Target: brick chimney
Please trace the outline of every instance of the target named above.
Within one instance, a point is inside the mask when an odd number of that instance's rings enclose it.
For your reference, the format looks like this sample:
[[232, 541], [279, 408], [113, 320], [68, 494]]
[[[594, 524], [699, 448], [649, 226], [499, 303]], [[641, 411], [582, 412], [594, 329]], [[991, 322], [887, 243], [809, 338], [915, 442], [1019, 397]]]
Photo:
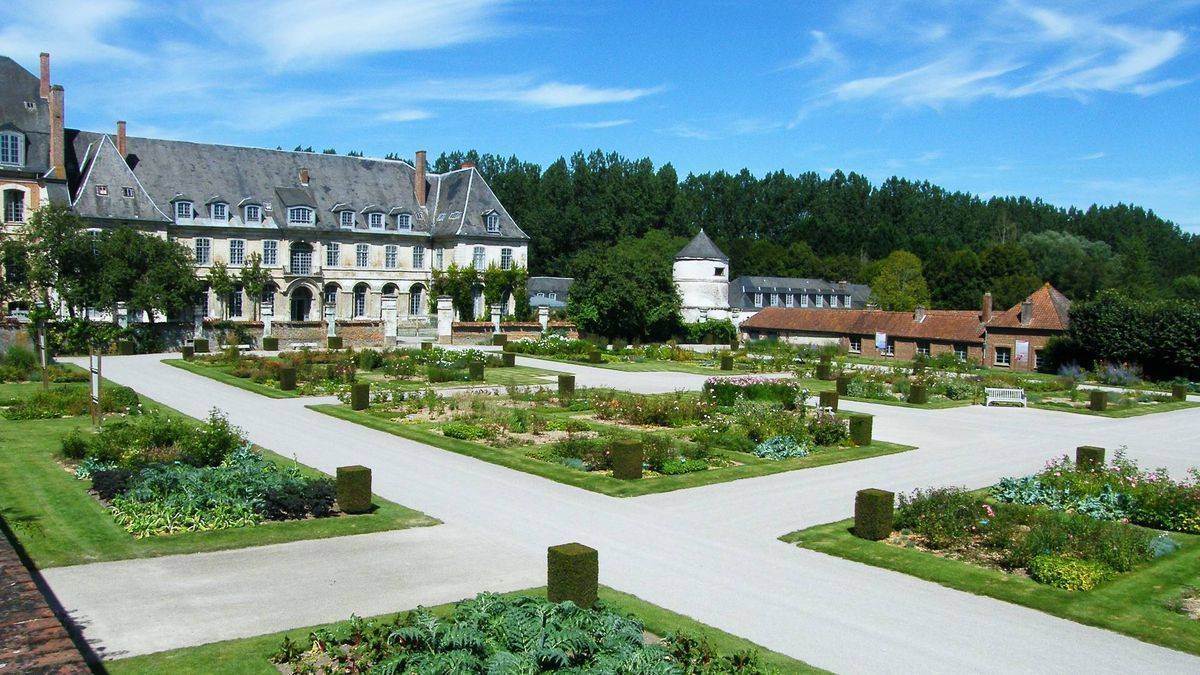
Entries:
[[992, 317], [992, 296], [990, 292], [986, 292], [983, 296], [982, 301], [981, 313], [980, 318], [982, 323], [989, 323]]
[[308, 186], [310, 181], [310, 173], [308, 168], [302, 167], [299, 171], [299, 181], [302, 186]]
[[1027, 299], [1022, 302], [1020, 310], [1020, 323], [1023, 325], [1029, 325], [1033, 319], [1033, 303], [1031, 299]]
[[48, 100], [51, 86], [50, 81], [50, 54], [43, 51], [40, 55], [40, 90], [39, 88], [40, 97]]
[[922, 323], [926, 317], [926, 309], [922, 306], [916, 306], [914, 313], [914, 321], [918, 323]]
[[461, 169], [471, 169], [476, 166], [474, 162], [468, 161], [464, 161], [461, 165]]
[[418, 150], [415, 154], [415, 159], [414, 192], [418, 205], [424, 207], [426, 204], [426, 150]]
[[65, 93], [62, 85], [52, 85], [49, 91], [50, 124], [49, 147], [49, 161], [53, 177], [59, 179], [66, 179], [65, 164], [64, 107], [65, 103]]
[[122, 120], [117, 122], [117, 136], [116, 145], [119, 155], [123, 158], [127, 157], [126, 126], [126, 122]]

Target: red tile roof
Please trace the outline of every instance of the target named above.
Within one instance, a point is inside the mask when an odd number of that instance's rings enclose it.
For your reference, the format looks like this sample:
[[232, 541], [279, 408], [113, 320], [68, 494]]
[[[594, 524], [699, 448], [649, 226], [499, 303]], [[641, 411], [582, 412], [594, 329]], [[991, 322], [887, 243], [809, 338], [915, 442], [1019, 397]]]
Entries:
[[1046, 284], [1025, 299], [1032, 302], [1032, 316], [1026, 324], [1020, 321], [1020, 313], [1023, 302], [1018, 304], [1006, 311], [995, 315], [988, 324], [989, 328], [1035, 329], [1042, 330], [1065, 331], [1069, 323], [1070, 300], [1047, 282]]
[[914, 313], [871, 309], [806, 309], [777, 307], [762, 309], [740, 325], [744, 329], [765, 329], [786, 330], [843, 335], [872, 335], [880, 331], [891, 337], [930, 339], [960, 342], [983, 342], [983, 327], [977, 310], [927, 310], [923, 321], [916, 321]]

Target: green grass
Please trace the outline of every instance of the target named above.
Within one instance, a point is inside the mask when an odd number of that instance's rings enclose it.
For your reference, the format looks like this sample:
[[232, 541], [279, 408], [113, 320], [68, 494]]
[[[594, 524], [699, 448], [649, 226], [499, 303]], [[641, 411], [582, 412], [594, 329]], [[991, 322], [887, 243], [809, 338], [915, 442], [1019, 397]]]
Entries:
[[[295, 629], [256, 637], [227, 641], [105, 662], [105, 668], [113, 675], [147, 675], [165, 673], [176, 675], [278, 675], [278, 671], [269, 660], [286, 635], [294, 641], [304, 642], [315, 629], [340, 629], [349, 622], [348, 621]], [[763, 665], [782, 673], [810, 673], [825, 672], [793, 658], [767, 650], [754, 643], [649, 603], [634, 596], [603, 587], [598, 590], [600, 599], [617, 611], [635, 616], [642, 621], [647, 631], [660, 636], [680, 630], [706, 638], [721, 653], [731, 653], [751, 649], [759, 651]], [[429, 608], [435, 615], [448, 616], [455, 608], [452, 603]], [[505, 594], [509, 596], [524, 595], [546, 596], [544, 587]], [[396, 615], [388, 614], [373, 618], [389, 621]]]
[[226, 384], [272, 398], [293, 398], [300, 395], [295, 391], [284, 391], [269, 385], [255, 382], [249, 378], [242, 378], [232, 375], [230, 366], [216, 365], [209, 365], [178, 359], [166, 359], [161, 362], [180, 369], [210, 378]]
[[[942, 398], [931, 398], [926, 404], [915, 404], [899, 400], [886, 400], [842, 395], [839, 400], [921, 409], [944, 409], [971, 405], [975, 402], [971, 400], [953, 400]], [[824, 391], [832, 391], [836, 389], [836, 381], [811, 378], [802, 378], [797, 380], [801, 388], [807, 389], [813, 393]]]
[[738, 453], [737, 459], [745, 464], [679, 475], [637, 480], [621, 480], [527, 457], [521, 449], [501, 449], [469, 441], [448, 438], [431, 430], [433, 425], [399, 423], [371, 411], [354, 411], [345, 405], [310, 405], [310, 409], [351, 422], [485, 461], [614, 497], [627, 497], [666, 492], [723, 482], [876, 457], [915, 449], [911, 446], [877, 441], [868, 446], [819, 451], [805, 457], [778, 461], [762, 459]]
[[647, 359], [641, 362], [611, 361], [605, 361], [601, 363], [594, 363], [565, 357], [525, 354], [518, 354], [518, 357], [537, 359], [584, 366], [629, 372], [676, 372], [707, 375], [732, 374], [738, 374], [738, 371], [721, 371], [717, 366], [705, 366], [690, 362], [673, 361], [654, 359]]
[[[0, 507], [0, 511], [35, 564], [42, 568], [112, 560], [229, 549], [431, 525], [439, 522], [421, 513], [375, 496], [376, 510], [368, 514], [286, 522], [268, 522], [251, 527], [135, 539], [115, 523], [107, 509], [87, 492], [88, 482], [78, 480], [57, 460], [61, 438], [77, 428], [87, 430], [91, 425], [88, 417], [25, 421], [0, 420]], [[182, 415], [143, 397], [144, 407]], [[279, 463], [295, 463], [265, 450], [264, 455]], [[318, 475], [316, 469], [301, 467], [308, 475]]]
[[[1200, 403], [1186, 401], [1171, 401], [1149, 405], [1136, 404], [1125, 407], [1116, 407], [1110, 402], [1109, 407], [1103, 411], [1094, 411], [1088, 408], [1078, 408], [1062, 404], [1042, 402], [1035, 400], [1035, 396], [1030, 396], [1029, 407], [1055, 411], [1112, 418], [1126, 418], [1174, 411], [1191, 408], [1200, 407]], [[1064, 392], [1045, 392], [1049, 394], [1059, 394]]]
[[1073, 621], [1122, 633], [1141, 640], [1200, 655], [1200, 622], [1166, 609], [1164, 603], [1178, 597], [1183, 587], [1200, 583], [1200, 536], [1172, 533], [1171, 537], [1182, 545], [1179, 551], [1126, 574], [1091, 591], [1071, 592], [1040, 584], [1024, 577], [919, 551], [861, 539], [851, 535], [852, 519], [810, 528], [783, 536], [780, 540], [823, 553], [915, 576], [944, 586], [1025, 606]]

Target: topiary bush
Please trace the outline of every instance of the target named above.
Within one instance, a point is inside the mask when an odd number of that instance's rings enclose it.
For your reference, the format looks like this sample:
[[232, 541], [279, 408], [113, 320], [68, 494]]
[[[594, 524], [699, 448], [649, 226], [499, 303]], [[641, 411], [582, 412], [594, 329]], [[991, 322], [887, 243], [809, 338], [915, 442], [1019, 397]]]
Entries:
[[327, 348], [331, 350], [337, 350], [343, 348], [343, 340], [342, 336], [327, 336]]
[[860, 538], [876, 541], [883, 540], [890, 536], [893, 528], [895, 495], [889, 491], [871, 488], [860, 490], [856, 493], [854, 509], [854, 522], [853, 533]]
[[509, 368], [517, 366], [515, 362], [516, 354], [513, 352], [504, 352], [501, 354], [502, 360], [502, 367]]
[[867, 446], [872, 443], [873, 425], [873, 416], [864, 414], [855, 414], [846, 416], [849, 422], [849, 434], [851, 442], [857, 446]]
[[181, 355], [183, 360], [191, 361], [194, 357], [194, 347], [190, 345], [185, 345], [181, 347]]
[[1028, 563], [1027, 570], [1031, 578], [1038, 582], [1071, 591], [1086, 591], [1091, 590], [1116, 575], [1115, 570], [1101, 562], [1077, 559], [1056, 555], [1044, 554], [1035, 557]]
[[279, 367], [278, 373], [279, 389], [285, 391], [296, 390], [296, 369], [292, 366]]
[[832, 376], [832, 364], [823, 360], [817, 364], [815, 371], [816, 378], [822, 380], [829, 380]]
[[508, 341], [508, 337], [506, 334], [498, 333], [494, 333], [492, 336], [492, 345], [502, 347], [506, 345]]
[[1089, 409], [1098, 412], [1107, 410], [1108, 400], [1108, 396], [1107, 392], [1099, 390], [1092, 390], [1089, 394]]
[[558, 397], [561, 402], [568, 401], [574, 397], [575, 391], [575, 376], [568, 374], [560, 374], [558, 377]]
[[131, 340], [117, 340], [117, 355], [134, 355], [136, 351], [135, 343]]
[[1178, 383], [1171, 384], [1171, 396], [1173, 401], [1185, 401], [1188, 393], [1188, 387], [1186, 384]]
[[622, 480], [636, 480], [642, 478], [643, 472], [644, 453], [642, 443], [633, 439], [618, 439], [613, 442], [610, 448], [613, 477]]
[[588, 362], [593, 364], [602, 363], [603, 359], [601, 354], [599, 350], [594, 349], [589, 351], [587, 355]]
[[369, 407], [370, 397], [370, 385], [367, 383], [356, 383], [351, 385], [350, 400], [351, 410], [364, 410]]
[[469, 378], [473, 381], [482, 381], [485, 379], [484, 372], [484, 363], [473, 362], [468, 365]]
[[371, 480], [371, 469], [360, 465], [338, 467], [336, 471], [336, 492], [338, 507], [344, 513], [355, 514], [368, 512], [371, 508], [372, 493]]
[[1079, 446], [1076, 450], [1076, 469], [1083, 471], [1099, 471], [1104, 469], [1105, 463], [1105, 448], [1094, 446]]
[[734, 360], [732, 354], [722, 354], [720, 362], [720, 370], [727, 371], [731, 371], [733, 368], [733, 364]]
[[838, 408], [839, 396], [836, 391], [821, 391], [819, 394], [819, 404], [821, 408], [827, 408], [836, 412]]
[[193, 341], [193, 349], [194, 353], [209, 353], [209, 341], [205, 338], [195, 338]]
[[549, 547], [547, 553], [547, 596], [550, 601], [557, 603], [569, 601], [582, 608], [589, 608], [596, 602], [598, 595], [598, 551], [579, 543], [570, 543]]
[[262, 337], [261, 346], [264, 351], [279, 351], [279, 342], [277, 337], [272, 336]]
[[836, 393], [840, 396], [844, 396], [848, 394], [849, 387], [850, 383], [853, 379], [853, 376], [847, 374], [837, 375], [836, 382]]
[[926, 404], [928, 401], [928, 390], [926, 385], [922, 384], [912, 384], [909, 389], [908, 402], [917, 405]]

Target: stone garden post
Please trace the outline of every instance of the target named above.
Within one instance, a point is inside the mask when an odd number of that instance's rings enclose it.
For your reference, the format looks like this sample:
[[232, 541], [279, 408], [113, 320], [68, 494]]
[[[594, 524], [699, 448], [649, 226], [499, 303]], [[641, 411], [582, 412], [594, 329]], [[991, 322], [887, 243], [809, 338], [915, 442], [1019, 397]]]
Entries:
[[332, 305], [326, 305], [324, 309], [324, 318], [327, 325], [327, 337], [336, 337], [337, 333], [336, 324], [336, 308]]
[[549, 318], [549, 307], [545, 306], [538, 306], [538, 322], [540, 323], [542, 332], [544, 333], [548, 330]]
[[452, 341], [452, 330], [453, 316], [454, 310], [451, 296], [439, 296], [437, 299], [437, 342], [443, 344], [450, 344]]
[[493, 324], [493, 333], [501, 333], [500, 326], [502, 314], [502, 306], [499, 304], [494, 304], [490, 306], [491, 319]]

